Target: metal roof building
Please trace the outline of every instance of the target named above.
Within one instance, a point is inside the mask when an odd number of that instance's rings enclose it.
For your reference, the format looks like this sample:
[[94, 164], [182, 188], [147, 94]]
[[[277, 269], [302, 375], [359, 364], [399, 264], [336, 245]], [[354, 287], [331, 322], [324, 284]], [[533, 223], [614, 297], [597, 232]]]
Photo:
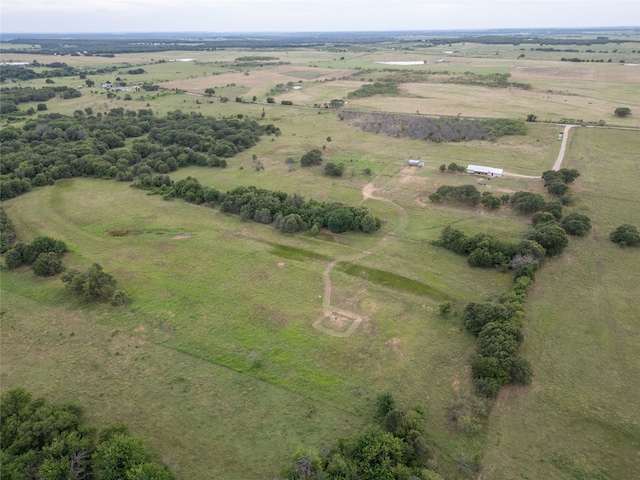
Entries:
[[485, 166], [468, 165], [467, 169], [467, 173], [474, 174], [478, 174], [485, 175], [493, 177], [503, 177], [503, 169], [494, 168]]

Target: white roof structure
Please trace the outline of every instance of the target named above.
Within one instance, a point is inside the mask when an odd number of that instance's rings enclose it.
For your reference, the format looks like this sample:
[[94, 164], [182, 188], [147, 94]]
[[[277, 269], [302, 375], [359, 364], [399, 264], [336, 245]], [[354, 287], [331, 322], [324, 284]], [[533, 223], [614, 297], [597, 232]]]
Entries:
[[471, 173], [476, 173], [485, 174], [493, 176], [503, 176], [503, 169], [494, 168], [485, 166], [469, 165], [468, 164], [467, 171]]

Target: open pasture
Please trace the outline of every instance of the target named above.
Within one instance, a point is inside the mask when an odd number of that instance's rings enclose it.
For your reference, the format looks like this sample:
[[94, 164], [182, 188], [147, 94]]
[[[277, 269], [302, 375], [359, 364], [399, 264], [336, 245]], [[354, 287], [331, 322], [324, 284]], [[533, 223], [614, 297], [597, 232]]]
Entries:
[[637, 158], [640, 142], [637, 132], [588, 129], [577, 130], [565, 165], [582, 172], [575, 188], [576, 205], [570, 209], [588, 215], [593, 221], [593, 231], [583, 239], [570, 239], [568, 251], [542, 268], [528, 304], [528, 318], [524, 355], [532, 361], [537, 374], [532, 387], [527, 389], [511, 388], [502, 392], [494, 408], [484, 453], [486, 478], [499, 479], [528, 478], [598, 478], [607, 479], [634, 478], [639, 465], [640, 429], [637, 413], [640, 409], [640, 363], [638, 359], [640, 305], [637, 300], [637, 274], [640, 263], [640, 253], [635, 249], [622, 249], [609, 241], [608, 234], [622, 223], [640, 225], [640, 190], [635, 179], [638, 169]]
[[[530, 122], [526, 136], [501, 137], [495, 142], [432, 143], [362, 132], [325, 108], [313, 108], [387, 75], [376, 61], [427, 60], [424, 66], [395, 68], [481, 73], [511, 73], [510, 81], [532, 83], [532, 90], [501, 89], [431, 82], [401, 84], [399, 97], [379, 96], [347, 101], [347, 109], [415, 114], [525, 119], [529, 113], [551, 123], [565, 117], [629, 127], [639, 126], [638, 68], [619, 64], [558, 62], [557, 52], [530, 52], [528, 47], [459, 45], [401, 51], [401, 44], [344, 49], [173, 51], [97, 57], [63, 57], [72, 66], [119, 66], [113, 74], [91, 76], [97, 83], [119, 77], [131, 83], [158, 82], [158, 91], [121, 93], [110, 99], [99, 87], [84, 88], [82, 98], [48, 100], [48, 111], [69, 114], [88, 106], [105, 115], [113, 108], [152, 109], [157, 116], [177, 109], [216, 116], [247, 116], [279, 127], [282, 133], [230, 158], [226, 169], [189, 167], [170, 173], [173, 180], [194, 176], [204, 185], [224, 190], [247, 185], [365, 207], [384, 221], [376, 234], [285, 235], [270, 227], [221, 214], [218, 210], [150, 196], [123, 183], [94, 179], [67, 179], [2, 203], [24, 241], [43, 234], [64, 240], [71, 248], [63, 263], [70, 269], [100, 263], [134, 299], [128, 307], [87, 306], [69, 298], [58, 278], [39, 279], [28, 268], [2, 272], [2, 360], [0, 367], [2, 390], [21, 385], [55, 401], [81, 403], [96, 426], [122, 420], [152, 445], [181, 478], [274, 478], [298, 446], [317, 450], [341, 436], [352, 436], [372, 421], [374, 399], [380, 391], [392, 391], [402, 406], [426, 405], [429, 437], [438, 450], [437, 464], [445, 478], [462, 478], [455, 459], [482, 451], [481, 478], [632, 478], [640, 465], [637, 415], [639, 391], [637, 280], [638, 252], [619, 249], [608, 241], [608, 233], [622, 222], [640, 226], [637, 179], [638, 131], [572, 128], [566, 165], [583, 174], [571, 187], [576, 201], [568, 210], [588, 214], [595, 226], [587, 238], [571, 239], [567, 253], [544, 264], [528, 300], [523, 354], [533, 365], [535, 379], [531, 388], [504, 388], [497, 400], [486, 431], [471, 438], [455, 432], [446, 412], [455, 393], [470, 387], [469, 363], [475, 343], [458, 318], [467, 301], [493, 300], [511, 286], [511, 275], [469, 267], [464, 258], [430, 244], [447, 224], [471, 234], [483, 231], [517, 242], [531, 222], [507, 207], [495, 211], [427, 200], [439, 186], [471, 184], [497, 195], [523, 190], [546, 194], [539, 179], [508, 177], [493, 180], [438, 171], [441, 164], [483, 164], [534, 177], [551, 168], [559, 152], [558, 125]], [[321, 148], [325, 161], [346, 165], [343, 178], [326, 177], [321, 167], [301, 168], [299, 158], [310, 149]], [[238, 57], [272, 56], [288, 65], [233, 65]], [[269, 93], [277, 84], [291, 82], [304, 88], [275, 95]], [[446, 318], [437, 313], [443, 299], [452, 299], [455, 313]], [[12, 54], [11, 59], [49, 63], [54, 57]], [[331, 283], [330, 303], [337, 315], [325, 315], [326, 274]], [[616, 107], [629, 106], [634, 113], [624, 120], [612, 116]], [[81, 85], [79, 77], [55, 78], [56, 85]], [[618, 53], [630, 61], [632, 44], [622, 44]], [[426, 164], [422, 170], [407, 166], [409, 158], [418, 158]], [[363, 320], [351, 333], [348, 322], [357, 317]], [[128, 75], [127, 69], [144, 67], [143, 75]], [[44, 86], [44, 78], [18, 84]], [[168, 62], [176, 58], [195, 58], [196, 62]], [[204, 95], [205, 88], [217, 89], [211, 98]]]

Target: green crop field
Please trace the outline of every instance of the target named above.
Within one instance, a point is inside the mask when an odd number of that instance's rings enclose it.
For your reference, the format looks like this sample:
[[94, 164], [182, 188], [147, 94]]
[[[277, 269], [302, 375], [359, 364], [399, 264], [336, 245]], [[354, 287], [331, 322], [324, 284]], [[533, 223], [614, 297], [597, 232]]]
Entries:
[[[609, 232], [624, 222], [640, 227], [640, 189], [637, 182], [640, 145], [640, 68], [619, 63], [640, 63], [640, 41], [591, 47], [611, 54], [588, 53], [585, 46], [556, 46], [581, 49], [578, 54], [529, 50], [537, 45], [458, 44], [425, 47], [418, 41], [319, 48], [229, 49], [117, 54], [113, 57], [60, 57], [68, 65], [89, 69], [114, 67], [113, 71], [87, 75], [96, 85], [82, 88], [80, 98], [47, 100], [47, 113], [76, 114], [86, 108], [105, 116], [114, 108], [135, 111], [148, 108], [161, 117], [176, 110], [216, 117], [245, 117], [276, 125], [281, 131], [228, 159], [227, 169], [187, 166], [169, 174], [174, 181], [196, 176], [202, 185], [225, 191], [247, 185], [367, 208], [383, 221], [381, 229], [370, 235], [352, 232], [286, 235], [274, 228], [180, 200], [168, 201], [122, 182], [92, 178], [66, 178], [1, 203], [23, 243], [43, 234], [65, 241], [71, 251], [62, 258], [66, 268], [85, 269], [97, 261], [132, 298], [127, 306], [85, 304], [71, 297], [58, 276], [42, 279], [26, 267], [1, 270], [0, 391], [20, 386], [54, 401], [82, 404], [92, 425], [127, 422], [181, 478], [275, 479], [299, 446], [314, 451], [360, 432], [374, 421], [375, 399], [380, 392], [391, 391], [402, 408], [425, 405], [428, 439], [435, 449], [434, 467], [445, 479], [632, 478], [640, 468], [640, 346], [640, 308], [637, 297], [640, 250], [619, 248], [609, 241]], [[512, 286], [512, 273], [469, 267], [464, 257], [431, 244], [449, 224], [470, 235], [483, 231], [516, 243], [531, 229], [530, 220], [507, 205], [496, 210], [428, 200], [441, 185], [472, 185], [498, 196], [523, 190], [548, 195], [539, 176], [558, 158], [563, 118], [591, 126], [571, 129], [563, 166], [577, 169], [581, 175], [571, 186], [573, 203], [564, 210], [589, 215], [594, 227], [584, 239], [571, 237], [566, 252], [545, 262], [527, 299], [522, 354], [534, 367], [532, 386], [503, 386], [481, 431], [468, 435], [456, 430], [448, 411], [456, 394], [473, 390], [470, 368], [476, 341], [459, 319], [467, 302], [495, 300]], [[343, 109], [423, 116], [524, 119], [536, 115], [525, 134], [482, 140], [437, 143], [362, 131], [323, 105], [336, 98], [348, 101]], [[424, 82], [399, 82], [399, 94], [350, 99], [346, 95], [366, 84], [403, 71], [431, 72]], [[509, 81], [531, 84], [531, 89], [445, 83], [468, 71], [469, 75], [510, 74]], [[452, 163], [498, 167], [514, 175], [491, 180], [460, 173], [442, 173], [438, 167]], [[343, 177], [326, 177], [321, 166], [301, 167], [300, 156], [317, 147], [326, 161], [345, 166]], [[99, 85], [117, 77], [131, 85], [158, 84], [159, 90], [108, 93]], [[52, 57], [29, 52], [4, 54], [2, 60], [50, 63]], [[611, 63], [559, 61], [568, 55], [614, 58]], [[54, 77], [55, 86], [83, 86], [79, 76]], [[2, 115], [0, 125], [21, 127], [27, 116]], [[2, 83], [2, 88], [48, 85], [40, 79]], [[375, 62], [424, 60], [426, 65], [393, 67]], [[479, 458], [479, 470], [470, 473], [461, 459]], [[450, 299], [454, 312], [442, 316], [439, 306]], [[630, 107], [631, 116], [617, 118], [615, 108]], [[421, 159], [424, 168], [408, 167], [408, 159]], [[18, 103], [21, 112], [42, 102]], [[289, 90], [272, 93], [290, 81]], [[127, 73], [143, 67], [143, 75]]]

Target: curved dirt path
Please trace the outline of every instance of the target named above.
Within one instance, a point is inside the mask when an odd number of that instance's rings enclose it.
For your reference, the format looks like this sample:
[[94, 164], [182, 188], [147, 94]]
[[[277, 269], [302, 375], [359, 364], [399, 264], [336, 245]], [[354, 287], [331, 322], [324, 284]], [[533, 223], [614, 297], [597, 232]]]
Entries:
[[576, 127], [576, 125], [565, 125], [563, 135], [562, 143], [557, 159], [552, 168], [552, 170], [557, 171], [561, 168], [564, 158], [568, 142], [569, 134], [571, 128]]
[[[322, 274], [324, 287], [323, 306], [323, 316], [312, 323], [313, 327], [322, 332], [335, 337], [347, 337], [351, 335], [362, 322], [364, 318], [358, 314], [352, 311], [339, 308], [331, 304], [332, 286], [330, 276], [331, 272], [339, 262], [346, 261], [352, 262], [370, 255], [386, 239], [389, 234], [381, 237], [379, 241], [370, 249], [357, 254], [338, 258], [331, 262], [325, 269]], [[398, 210], [400, 218], [398, 228], [405, 228], [408, 223], [408, 216], [404, 208], [391, 200], [374, 195], [375, 188], [374, 183], [377, 177], [363, 187], [362, 191], [363, 199], [361, 203], [368, 199], [383, 201], [392, 205]], [[332, 322], [339, 323], [347, 321], [351, 322], [345, 331], [337, 331], [322, 324], [327, 318]]]

